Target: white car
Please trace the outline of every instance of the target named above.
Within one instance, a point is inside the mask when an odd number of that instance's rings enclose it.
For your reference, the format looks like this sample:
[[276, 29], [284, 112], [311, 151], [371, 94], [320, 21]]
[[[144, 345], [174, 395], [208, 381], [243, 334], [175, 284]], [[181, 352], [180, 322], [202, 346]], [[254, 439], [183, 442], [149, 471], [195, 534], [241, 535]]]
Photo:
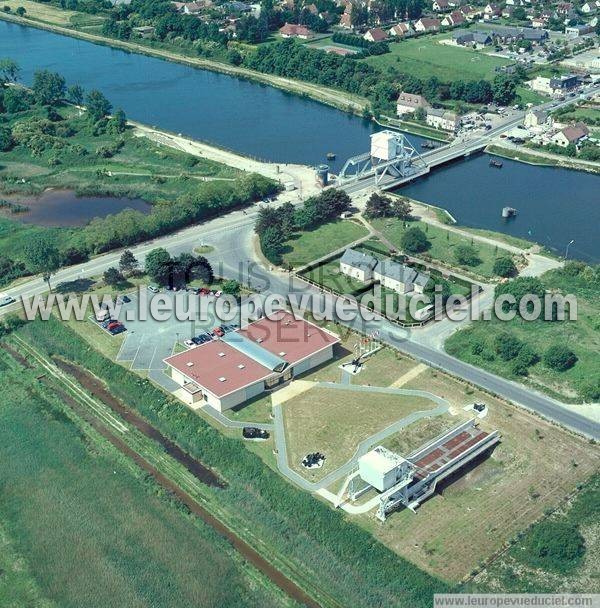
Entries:
[[184, 345], [188, 348], [193, 348], [197, 345], [190, 339], [188, 339], [184, 341]]
[[12, 296], [4, 295], [0, 297], [0, 307], [6, 306], [15, 302], [17, 301]]
[[217, 297], [220, 297], [223, 293], [220, 289], [213, 294]]

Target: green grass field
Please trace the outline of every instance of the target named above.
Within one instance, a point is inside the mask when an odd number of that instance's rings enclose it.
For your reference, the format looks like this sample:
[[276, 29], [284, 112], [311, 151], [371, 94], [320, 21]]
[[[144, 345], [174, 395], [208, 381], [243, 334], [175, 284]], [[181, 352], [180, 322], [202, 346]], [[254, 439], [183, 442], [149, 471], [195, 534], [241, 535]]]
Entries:
[[[281, 592], [269, 588], [210, 527], [190, 515], [103, 440], [80, 429], [65, 413], [55, 393], [35, 380], [36, 371], [25, 371], [3, 351], [0, 355], [0, 373], [5, 389], [0, 414], [4, 440], [0, 446], [0, 483], [5, 490], [0, 499], [0, 514], [10, 546], [0, 541], [0, 555], [13, 571], [19, 567], [21, 582], [8, 589], [0, 576], [0, 602], [5, 606], [50, 605], [33, 601], [34, 581], [42, 594], [58, 606], [70, 607], [143, 606], [238, 606], [289, 605]], [[35, 581], [24, 578], [28, 570]]]
[[425, 36], [396, 43], [390, 43], [390, 53], [371, 57], [364, 60], [371, 65], [384, 70], [389, 67], [393, 67], [401, 72], [425, 79], [435, 76], [443, 81], [462, 80], [466, 81], [484, 79], [492, 80], [496, 74], [494, 68], [512, 63], [508, 60], [491, 56], [483, 52], [445, 44], [440, 44], [440, 40], [449, 38], [448, 33], [431, 36]]
[[367, 235], [367, 228], [352, 221], [340, 220], [324, 224], [313, 230], [297, 233], [286, 243], [283, 257], [285, 262], [293, 267], [300, 267], [331, 252]]
[[[570, 276], [564, 270], [554, 270], [543, 275], [542, 279], [547, 289], [575, 295], [577, 299], [577, 321], [556, 322], [540, 320], [527, 322], [518, 317], [508, 323], [497, 320], [476, 322], [470, 327], [456, 333], [447, 340], [445, 345], [447, 352], [463, 360], [505, 377], [513, 377], [511, 370], [512, 362], [503, 360], [494, 354], [493, 340], [499, 332], [509, 331], [530, 346], [540, 355], [552, 344], [566, 344], [579, 358], [572, 368], [562, 372], [554, 371], [540, 362], [530, 368], [528, 381], [537, 388], [572, 401], [582, 401], [578, 397], [583, 387], [596, 384], [600, 387], [600, 377], [597, 360], [600, 349], [600, 295], [597, 284], [590, 275]], [[477, 342], [485, 347], [478, 355], [473, 352], [473, 345]]]
[[[438, 226], [434, 226], [420, 221], [406, 223], [405, 222], [391, 218], [373, 220], [373, 225], [401, 251], [402, 236], [407, 229], [416, 226], [425, 231], [428, 239], [431, 243], [430, 249], [416, 257], [424, 257], [428, 256], [434, 261], [438, 261], [448, 266], [476, 275], [486, 278], [494, 277], [493, 266], [496, 257], [509, 255], [505, 249], [474, 240], [455, 233]], [[458, 263], [453, 254], [453, 250], [458, 245], [471, 245], [477, 250], [481, 263], [475, 266], [465, 266]]]

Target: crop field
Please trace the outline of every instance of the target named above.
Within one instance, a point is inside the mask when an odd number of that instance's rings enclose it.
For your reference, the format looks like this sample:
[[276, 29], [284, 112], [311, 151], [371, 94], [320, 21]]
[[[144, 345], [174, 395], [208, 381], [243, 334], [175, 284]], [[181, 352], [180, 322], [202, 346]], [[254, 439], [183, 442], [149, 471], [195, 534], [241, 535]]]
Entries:
[[[429, 433], [442, 432], [450, 421], [459, 424], [465, 417], [464, 406], [475, 401], [487, 403], [489, 415], [479, 422], [483, 430], [499, 430], [502, 438], [490, 457], [468, 470], [422, 505], [417, 515], [405, 510], [394, 513], [383, 526], [377, 524], [372, 515], [361, 516], [362, 524], [385, 544], [427, 571], [435, 572], [451, 581], [458, 581], [477, 569], [507, 541], [558, 504], [597, 469], [600, 450], [584, 440], [527, 413], [432, 369], [428, 369], [402, 387], [430, 391], [450, 401], [452, 417], [433, 419], [430, 427], [424, 422], [407, 427], [405, 437], [402, 432], [387, 439], [386, 446], [410, 451]], [[420, 522], [426, 521], [428, 525], [414, 525], [416, 516]]]
[[[319, 387], [315, 387], [283, 403], [283, 411], [288, 448], [288, 457], [290, 466], [302, 474], [313, 479], [318, 479], [334, 470], [351, 458], [360, 442], [374, 433], [407, 416], [413, 412], [432, 409], [435, 405], [432, 401], [422, 398], [372, 392], [357, 391]], [[317, 451], [324, 453], [326, 457], [323, 467], [309, 472], [301, 466], [300, 462], [306, 454]]]
[[[65, 414], [55, 393], [35, 380], [35, 370], [24, 370], [2, 352], [2, 383], [5, 389], [0, 415], [4, 438], [0, 450], [3, 465], [0, 472], [0, 484], [11, 491], [1, 494], [0, 513], [13, 549], [29, 569], [44, 596], [61, 606], [111, 606], [116, 604], [130, 606], [231, 605], [262, 605], [265, 592], [268, 605], [283, 606], [287, 601], [277, 590], [260, 589], [262, 579], [240, 559], [230, 546], [207, 526], [191, 516], [100, 439], [82, 432]], [[5, 591], [3, 606], [16, 605]], [[220, 584], [225, 576], [228, 585]]]
[[424, 79], [434, 76], [445, 82], [455, 80], [461, 80], [466, 81], [483, 79], [492, 80], [496, 74], [495, 68], [512, 63], [508, 60], [488, 55], [484, 52], [446, 44], [441, 44], [440, 41], [448, 38], [447, 33], [433, 36], [425, 36], [396, 43], [390, 43], [390, 53], [370, 57], [364, 60], [373, 66], [384, 70], [389, 67], [393, 67], [401, 72]]
[[65, 26], [70, 24], [71, 18], [81, 13], [73, 11], [59, 8], [46, 4], [29, 0], [3, 0], [3, 6], [9, 6], [13, 14], [19, 6], [25, 7], [27, 17], [54, 25]]

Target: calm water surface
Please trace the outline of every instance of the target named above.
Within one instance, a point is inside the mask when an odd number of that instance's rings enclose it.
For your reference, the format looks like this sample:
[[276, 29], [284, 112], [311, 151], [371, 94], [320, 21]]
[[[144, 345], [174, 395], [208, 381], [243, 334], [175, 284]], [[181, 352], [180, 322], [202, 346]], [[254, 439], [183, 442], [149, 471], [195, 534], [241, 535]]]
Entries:
[[[110, 48], [39, 30], [0, 21], [0, 57], [12, 57], [21, 64], [24, 83], [30, 82], [35, 69], [46, 68], [63, 73], [69, 84], [78, 83], [87, 89], [98, 88], [108, 96], [116, 107], [122, 107], [130, 117], [145, 123], [203, 140], [253, 156], [277, 162], [293, 162], [314, 165], [325, 161], [326, 152], [332, 151], [338, 155], [332, 169], [338, 169], [345, 159], [368, 149], [370, 134], [377, 129], [373, 124], [310, 100], [289, 94], [277, 89], [232, 77]], [[404, 193], [420, 200], [445, 207], [464, 225], [495, 230], [537, 241], [560, 253], [571, 239], [575, 240], [568, 254], [589, 261], [600, 262], [600, 177], [582, 172], [532, 166], [505, 160], [502, 170], [489, 169], [487, 156], [480, 155], [447, 166], [403, 189]], [[504, 223], [499, 215], [504, 205], [516, 207], [520, 213], [513, 221]], [[418, 147], [422, 138], [409, 136]]]

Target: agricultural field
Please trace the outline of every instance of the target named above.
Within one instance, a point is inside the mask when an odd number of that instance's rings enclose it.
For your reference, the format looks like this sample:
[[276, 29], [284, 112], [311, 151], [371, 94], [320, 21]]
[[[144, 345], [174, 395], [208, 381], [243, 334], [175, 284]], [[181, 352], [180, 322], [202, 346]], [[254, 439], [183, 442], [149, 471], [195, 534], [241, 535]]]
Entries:
[[285, 244], [283, 254], [284, 262], [291, 267], [300, 267], [324, 256], [331, 252], [367, 235], [367, 228], [353, 221], [343, 220], [336, 220], [322, 225], [312, 230], [295, 233]]
[[[456, 268], [465, 273], [486, 279], [492, 278], [496, 276], [493, 271], [494, 260], [498, 257], [505, 257], [510, 255], [505, 249], [483, 242], [478, 241], [450, 231], [442, 227], [429, 224], [419, 221], [406, 222], [392, 218], [372, 219], [373, 226], [378, 230], [401, 251], [402, 247], [402, 237], [405, 231], [414, 227], [420, 227], [426, 234], [427, 238], [431, 243], [431, 247], [423, 253], [417, 256], [437, 262], [449, 267]], [[459, 245], [472, 246], [477, 252], [480, 263], [474, 266], [468, 266], [461, 264], [455, 259], [453, 251]]]
[[60, 26], [68, 26], [71, 22], [71, 18], [82, 13], [65, 9], [58, 8], [54, 6], [29, 0], [3, 0], [3, 6], [8, 6], [13, 14], [19, 6], [26, 9], [26, 17], [33, 20]]
[[[236, 555], [233, 549], [206, 525], [193, 517], [100, 438], [68, 417], [58, 396], [35, 379], [37, 371], [23, 369], [3, 350], [0, 354], [0, 373], [5, 391], [0, 414], [4, 440], [0, 449], [3, 466], [0, 472], [0, 483], [12, 491], [3, 493], [0, 510], [4, 528], [0, 551], [5, 561], [12, 555], [13, 565], [9, 569], [16, 586], [10, 591], [4, 587], [4, 575], [0, 583], [2, 606], [111, 606], [117, 599], [120, 605], [134, 606], [220, 605], [259, 606], [287, 606], [290, 602]], [[23, 582], [19, 585], [14, 572], [18, 566]], [[36, 600], [36, 586], [47, 602]], [[25, 580], [28, 571], [34, 581]], [[221, 585], [224, 575], [229, 584]]]
[[394, 67], [404, 73], [423, 79], [435, 76], [443, 81], [464, 80], [462, 81], [485, 79], [492, 80], [495, 75], [495, 67], [511, 64], [509, 60], [488, 55], [484, 52], [441, 43], [441, 41], [449, 38], [448, 33], [430, 36], [425, 36], [396, 43], [390, 43], [390, 53], [370, 57], [363, 60], [373, 66], [383, 70], [389, 67]]
[[600, 350], [600, 293], [593, 269], [579, 263], [570, 263], [566, 268], [550, 271], [542, 276], [542, 281], [547, 290], [557, 291], [563, 294], [573, 294], [577, 300], [577, 321], [525, 321], [519, 316], [507, 323], [494, 318], [490, 321], [479, 321], [456, 333], [447, 340], [445, 346], [447, 352], [463, 360], [505, 377], [515, 377], [512, 367], [513, 360], [504, 360], [496, 353], [494, 340], [501, 333], [508, 332], [530, 346], [540, 358], [548, 347], [555, 344], [566, 345], [575, 353], [577, 360], [573, 366], [563, 371], [552, 370], [541, 360], [529, 368], [527, 378], [519, 378], [534, 387], [572, 402], [597, 402], [600, 394], [600, 376], [597, 363], [597, 354]]

